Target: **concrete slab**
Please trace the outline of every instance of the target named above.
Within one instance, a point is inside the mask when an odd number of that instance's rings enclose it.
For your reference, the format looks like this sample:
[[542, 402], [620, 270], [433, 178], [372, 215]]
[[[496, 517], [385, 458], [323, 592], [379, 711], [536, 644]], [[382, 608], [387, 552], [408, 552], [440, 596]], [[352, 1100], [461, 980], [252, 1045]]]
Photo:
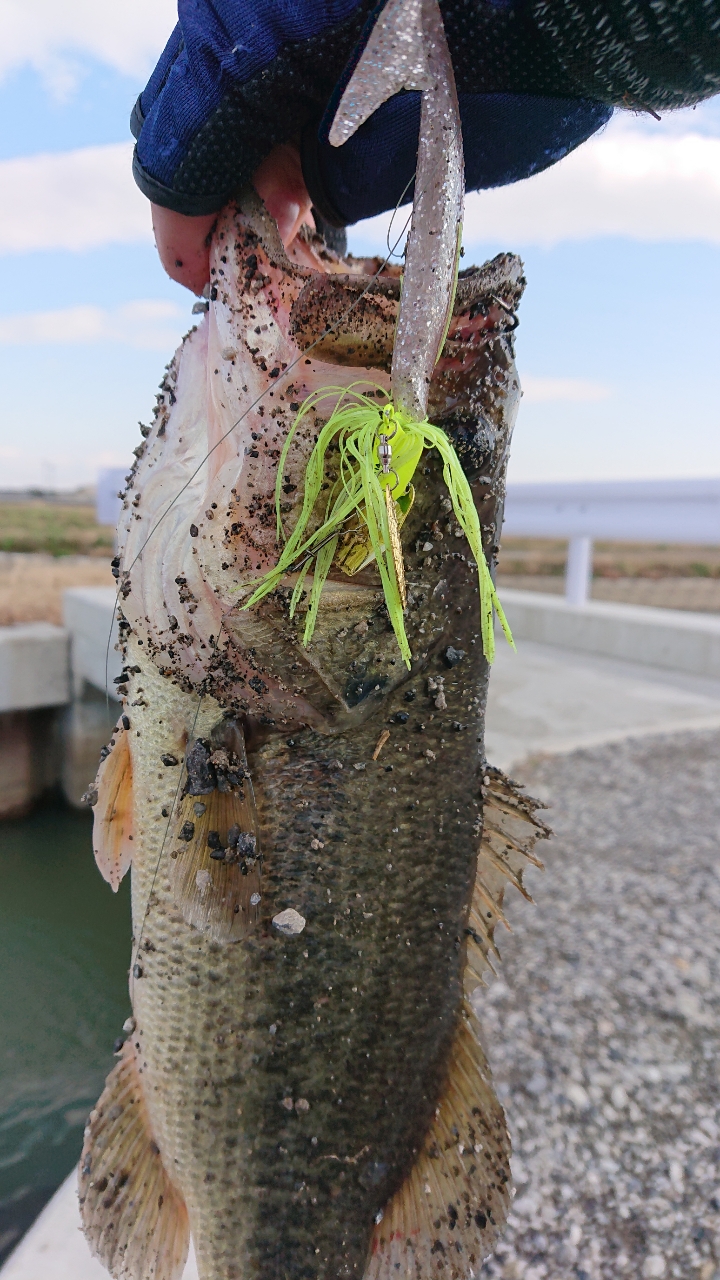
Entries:
[[85, 808], [81, 798], [95, 778], [98, 768], [101, 749], [109, 740], [120, 713], [121, 703], [113, 697], [108, 697], [87, 683], [83, 696], [77, 698], [62, 713], [62, 758], [60, 768], [60, 777], [63, 793], [68, 803], [74, 807]]
[[113, 587], [86, 587], [66, 590], [63, 594], [63, 614], [65, 626], [70, 635], [72, 672], [75, 696], [81, 696], [85, 681], [103, 692], [114, 693], [113, 679], [121, 672], [121, 659], [115, 648], [118, 639], [115, 612], [117, 597]]
[[41, 707], [28, 710], [0, 712], [0, 820], [19, 817], [28, 811], [39, 797], [57, 783], [60, 772], [62, 749], [61, 718], [65, 712], [65, 708]]
[[[0, 1269], [1, 1280], [108, 1280], [108, 1273], [98, 1260], [92, 1257], [81, 1230], [77, 1194], [76, 1172], [74, 1170], [48, 1203], [32, 1227]], [[198, 1280], [198, 1274], [192, 1247], [182, 1280]]]
[[62, 705], [68, 702], [70, 694], [67, 635], [63, 629], [49, 623], [37, 622], [0, 628], [0, 711], [18, 711]]
[[559, 646], [563, 648], [601, 654], [621, 660], [685, 672], [720, 680], [720, 615], [619, 604], [602, 601], [589, 601], [582, 605], [571, 605], [563, 597], [505, 588], [501, 592], [502, 603], [515, 638]]
[[486, 728], [486, 749], [489, 762], [508, 770], [527, 759], [544, 754], [564, 753], [583, 746], [591, 746], [647, 735], [720, 726], [720, 682], [677, 672], [649, 667], [518, 639], [517, 654], [500, 641], [491, 678]]

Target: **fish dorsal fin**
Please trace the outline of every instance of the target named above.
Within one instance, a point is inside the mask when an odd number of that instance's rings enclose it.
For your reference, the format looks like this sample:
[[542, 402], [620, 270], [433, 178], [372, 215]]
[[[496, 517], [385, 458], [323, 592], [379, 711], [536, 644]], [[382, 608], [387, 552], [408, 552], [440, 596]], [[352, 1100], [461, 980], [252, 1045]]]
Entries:
[[192, 743], [186, 757], [188, 776], [185, 793], [180, 804], [169, 856], [169, 876], [173, 894], [185, 920], [215, 942], [224, 943], [240, 940], [260, 919], [261, 869], [257, 814], [241, 729], [234, 722], [231, 728], [226, 727], [209, 742], [199, 739]]
[[103, 877], [115, 892], [132, 862], [134, 834], [132, 767], [128, 735], [120, 723], [114, 730], [108, 753], [101, 762], [93, 789], [98, 795], [94, 803], [93, 848], [96, 862]]
[[528, 796], [499, 770], [486, 765], [483, 789], [483, 831], [480, 845], [473, 893], [466, 931], [467, 945], [464, 981], [467, 994], [483, 982], [488, 970], [495, 972], [493, 957], [499, 961], [500, 955], [495, 940], [495, 927], [500, 921], [510, 928], [502, 911], [505, 891], [510, 883], [527, 899], [531, 900], [523, 882], [523, 873], [529, 863], [542, 869], [542, 864], [533, 851], [538, 840], [549, 838], [550, 830], [537, 816], [537, 810], [546, 806]]
[[362, 1280], [471, 1280], [490, 1252], [507, 1215], [510, 1197], [510, 1144], [503, 1109], [496, 1097], [485, 1056], [479, 1042], [477, 1023], [470, 1007], [465, 1003], [453, 1044], [446, 1084], [421, 1152], [404, 1183], [389, 1203], [373, 1234], [371, 1254]]
[[124, 1044], [121, 1058], [110, 1074], [103, 1092], [87, 1123], [79, 1171], [79, 1194], [83, 1229], [91, 1249], [116, 1280], [180, 1280], [187, 1257], [190, 1237], [188, 1217], [184, 1201], [171, 1182], [163, 1165], [161, 1152], [150, 1130], [133, 1040]]

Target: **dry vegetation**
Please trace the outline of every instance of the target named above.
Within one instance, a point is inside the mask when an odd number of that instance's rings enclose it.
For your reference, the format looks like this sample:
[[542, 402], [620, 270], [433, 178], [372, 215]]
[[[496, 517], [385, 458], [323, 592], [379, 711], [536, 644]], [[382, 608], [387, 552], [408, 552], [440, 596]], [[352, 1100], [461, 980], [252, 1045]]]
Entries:
[[47, 621], [62, 624], [62, 593], [67, 587], [90, 586], [113, 586], [114, 580], [110, 571], [109, 558], [82, 556], [53, 557], [47, 554], [13, 553], [0, 552], [0, 627], [22, 622]]
[[62, 622], [62, 591], [69, 587], [82, 586], [113, 585], [109, 562], [113, 552], [113, 531], [96, 523], [94, 505], [29, 497], [25, 500], [0, 499], [0, 626], [35, 621]]
[[[614, 542], [595, 542], [593, 549], [593, 570], [595, 578], [611, 579], [632, 578], [654, 579], [673, 578], [720, 578], [720, 547], [692, 546]], [[505, 576], [518, 574], [523, 576], [562, 577], [564, 573], [567, 545], [565, 540], [518, 538], [507, 538], [502, 539], [499, 571]]]
[[73, 555], [108, 557], [112, 555], [113, 532], [110, 528], [97, 525], [94, 506], [51, 501], [39, 497], [26, 500], [0, 500], [0, 552], [43, 552], [55, 557]]
[[[113, 585], [108, 563], [113, 553], [113, 530], [96, 524], [94, 507], [86, 501], [52, 500], [38, 496], [21, 499], [0, 497], [0, 625], [42, 620], [62, 622], [62, 591], [69, 586]], [[594, 547], [593, 598], [664, 607], [720, 612], [720, 547], [597, 542]], [[558, 593], [562, 593], [567, 544], [562, 540], [505, 538], [502, 543], [498, 579], [500, 585]]]
[[[592, 595], [594, 599], [703, 612], [720, 612], [720, 547], [598, 542], [594, 544]], [[564, 588], [563, 584], [567, 546], [565, 540], [506, 538], [502, 541], [498, 577], [499, 586], [561, 594]]]

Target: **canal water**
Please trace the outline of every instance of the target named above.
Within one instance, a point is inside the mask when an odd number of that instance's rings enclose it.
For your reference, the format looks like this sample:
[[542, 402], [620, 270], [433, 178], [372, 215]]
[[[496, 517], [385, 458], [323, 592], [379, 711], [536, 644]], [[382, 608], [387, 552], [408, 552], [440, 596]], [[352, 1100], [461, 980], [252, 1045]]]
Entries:
[[112, 1047], [129, 1012], [127, 968], [130, 951], [129, 876], [115, 896], [97, 871], [92, 855], [90, 815], [74, 812], [55, 800], [21, 820], [0, 823], [0, 1262], [7, 1254], [78, 1159], [84, 1123], [113, 1064]]

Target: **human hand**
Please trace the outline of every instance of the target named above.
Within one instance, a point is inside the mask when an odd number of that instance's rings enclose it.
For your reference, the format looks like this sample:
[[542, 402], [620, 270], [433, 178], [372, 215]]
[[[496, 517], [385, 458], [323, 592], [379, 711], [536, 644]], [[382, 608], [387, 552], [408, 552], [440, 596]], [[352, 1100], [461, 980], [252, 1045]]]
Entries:
[[[152, 203], [152, 219], [157, 249], [163, 266], [170, 277], [200, 296], [209, 280], [209, 249], [217, 214], [187, 216]], [[299, 152], [292, 144], [285, 143], [275, 147], [258, 168], [253, 177], [253, 185], [278, 225], [279, 232], [285, 246], [289, 246], [303, 223], [312, 224], [311, 201], [303, 177]]]

